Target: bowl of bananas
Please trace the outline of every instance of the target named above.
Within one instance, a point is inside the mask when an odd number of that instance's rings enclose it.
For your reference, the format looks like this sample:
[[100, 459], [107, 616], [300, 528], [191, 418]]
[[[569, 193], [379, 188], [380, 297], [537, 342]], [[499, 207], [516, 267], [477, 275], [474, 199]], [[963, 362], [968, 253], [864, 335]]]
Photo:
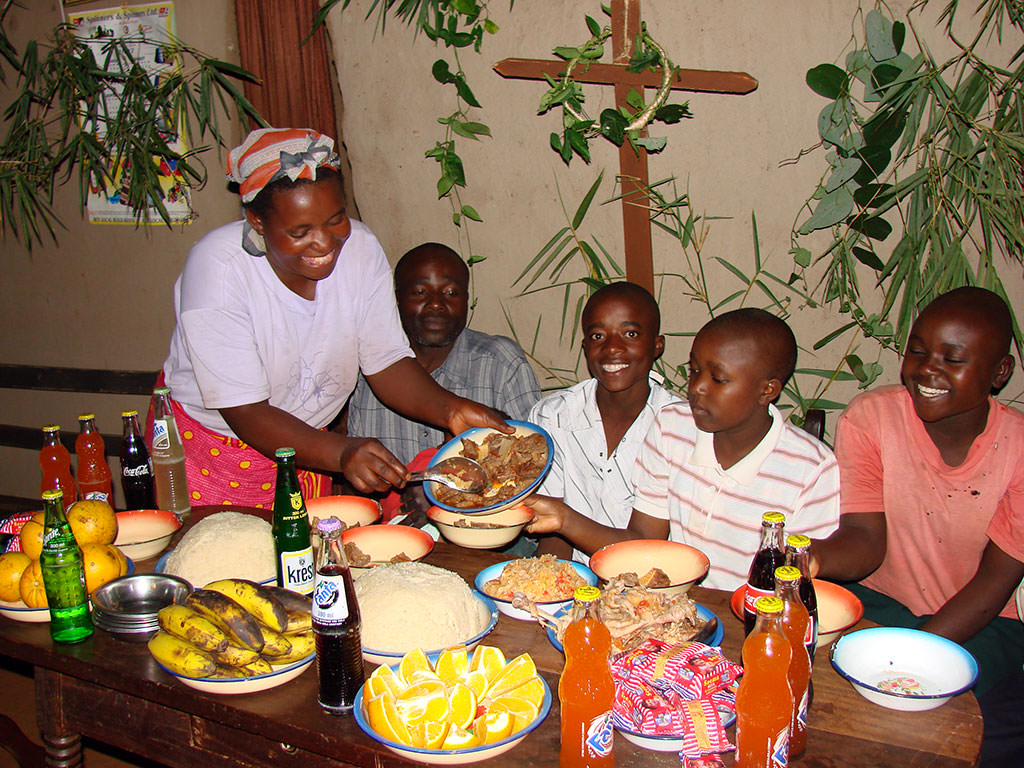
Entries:
[[209, 693], [236, 694], [256, 692], [279, 686], [297, 677], [311, 664], [315, 656], [309, 598], [291, 591], [240, 579], [221, 579], [192, 592], [182, 601], [161, 609], [158, 614], [160, 630], [147, 641], [150, 653], [160, 666], [184, 685]]

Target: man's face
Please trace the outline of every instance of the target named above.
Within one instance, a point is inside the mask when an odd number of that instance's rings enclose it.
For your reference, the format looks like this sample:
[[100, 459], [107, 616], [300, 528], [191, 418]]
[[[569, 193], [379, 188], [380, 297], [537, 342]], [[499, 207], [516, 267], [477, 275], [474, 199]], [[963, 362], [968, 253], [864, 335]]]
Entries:
[[404, 265], [396, 279], [396, 298], [403, 327], [413, 346], [428, 347], [451, 347], [466, 325], [468, 310], [468, 284], [465, 267], [459, 259], [444, 251], [426, 251]]

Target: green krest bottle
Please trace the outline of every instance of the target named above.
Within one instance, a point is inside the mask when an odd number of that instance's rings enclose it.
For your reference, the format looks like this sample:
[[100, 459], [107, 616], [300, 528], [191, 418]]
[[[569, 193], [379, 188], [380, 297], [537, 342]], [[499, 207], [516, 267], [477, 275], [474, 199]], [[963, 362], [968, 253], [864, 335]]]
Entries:
[[315, 577], [315, 569], [311, 544], [309, 520], [299, 484], [295, 464], [295, 450], [289, 446], [276, 449], [277, 467], [276, 489], [274, 498], [272, 530], [277, 558], [277, 580], [279, 586], [306, 595], [312, 594]]
[[45, 515], [44, 531], [40, 562], [44, 586], [50, 613], [50, 633], [54, 641], [62, 643], [75, 643], [84, 640], [92, 635], [94, 630], [89, 609], [89, 598], [86, 586], [82, 552], [78, 546], [66, 518], [63, 503], [63, 493], [59, 490], [49, 490], [42, 493]]

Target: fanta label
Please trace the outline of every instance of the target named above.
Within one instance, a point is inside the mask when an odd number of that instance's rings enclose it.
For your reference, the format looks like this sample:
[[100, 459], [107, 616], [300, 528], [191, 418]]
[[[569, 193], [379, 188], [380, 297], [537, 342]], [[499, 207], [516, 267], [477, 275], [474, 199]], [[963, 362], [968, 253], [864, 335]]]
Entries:
[[805, 690], [797, 710], [797, 719], [806, 730], [808, 716], [809, 696], [807, 691]]
[[170, 446], [170, 441], [168, 424], [166, 420], [154, 420], [152, 446], [154, 450], [169, 450]]
[[90, 491], [85, 494], [84, 498], [88, 500], [98, 500], [106, 503], [110, 503], [110, 496], [106, 492], [100, 491]]
[[613, 728], [611, 716], [611, 710], [592, 719], [588, 725], [585, 740], [585, 745], [588, 753], [596, 757], [605, 757], [611, 754], [613, 743]]
[[771, 768], [787, 768], [788, 764], [789, 742], [788, 727], [780, 731], [773, 741], [773, 748], [770, 764]]
[[318, 624], [325, 625], [341, 625], [348, 616], [349, 612], [344, 585], [343, 576], [328, 576], [317, 574], [312, 597], [312, 620]]

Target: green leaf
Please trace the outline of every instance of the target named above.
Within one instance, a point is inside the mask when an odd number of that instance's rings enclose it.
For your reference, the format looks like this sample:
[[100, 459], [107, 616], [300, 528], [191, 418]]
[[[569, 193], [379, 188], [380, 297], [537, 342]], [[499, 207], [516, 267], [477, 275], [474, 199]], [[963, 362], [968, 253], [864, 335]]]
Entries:
[[[850, 222], [850, 228], [863, 234], [872, 239], [881, 241], [886, 239], [892, 233], [892, 225], [884, 219], [876, 216], [870, 217], [859, 215], [853, 218]], [[878, 265], [872, 267], [879, 270], [884, 267], [879, 260]]]
[[583, 134], [579, 128], [570, 127], [565, 130], [565, 136], [571, 149], [579, 155], [585, 162], [590, 163], [589, 143], [587, 139]]
[[456, 227], [461, 227], [461, 216], [459, 212], [453, 211], [452, 215], [452, 219], [453, 223]]
[[437, 188], [438, 198], [442, 198], [448, 194], [454, 185], [454, 180], [446, 175], [442, 175], [437, 182]]
[[484, 27], [485, 31], [489, 34], [496, 34], [499, 30], [499, 25], [489, 18], [484, 20]]
[[432, 75], [437, 82], [444, 84], [455, 82], [455, 75], [451, 73], [448, 62], [442, 59], [434, 61], [431, 69]]
[[812, 349], [816, 351], [820, 349], [852, 328], [858, 327], [856, 322], [850, 322], [831, 332], [817, 341], [813, 346]]
[[456, 89], [460, 98], [472, 107], [480, 108], [482, 106], [464, 80], [460, 77], [455, 80]]
[[833, 379], [837, 381], [853, 381], [857, 379], [848, 371], [841, 370], [808, 368], [797, 368], [793, 373], [798, 374], [815, 376], [826, 379]]
[[461, 212], [465, 217], [478, 222], [482, 222], [482, 217], [478, 213], [472, 206], [468, 205], [462, 205]]
[[808, 234], [816, 230], [830, 227], [844, 220], [853, 211], [854, 203], [852, 194], [843, 186], [826, 194], [818, 203], [812, 215], [798, 230], [800, 234]]
[[489, 126], [480, 122], [468, 121], [463, 124], [463, 128], [472, 134], [477, 135], [483, 135], [490, 136], [492, 135]]
[[809, 87], [816, 93], [832, 101], [847, 93], [848, 88], [848, 74], [841, 68], [833, 64], [825, 63], [811, 69], [806, 73], [806, 81]]
[[824, 141], [842, 147], [850, 127], [850, 119], [845, 104], [841, 101], [835, 101], [825, 106], [818, 115], [818, 128], [819, 134]]
[[595, 195], [603, 179], [603, 170], [591, 185], [575, 212], [571, 224], [573, 230], [578, 229], [582, 223], [587, 213]]
[[808, 249], [801, 247], [795, 247], [788, 252], [793, 256], [795, 263], [804, 268], [806, 268], [810, 265], [812, 253]]
[[587, 26], [592, 36], [597, 37], [601, 35], [601, 28], [598, 22], [590, 16], [586, 14], [585, 21]]
[[607, 108], [601, 112], [600, 119], [600, 133], [617, 146], [621, 146], [625, 139], [625, 130], [628, 124], [625, 118], [618, 110], [611, 108]]
[[861, 159], [855, 158], [838, 158], [833, 165], [833, 172], [826, 182], [825, 188], [826, 192], [831, 192], [845, 184], [852, 179], [860, 168], [862, 163]]
[[667, 137], [656, 137], [648, 136], [634, 139], [632, 143], [641, 146], [647, 151], [652, 153], [660, 151], [667, 145]]
[[905, 109], [894, 110], [883, 108], [868, 120], [863, 127], [864, 139], [867, 145], [883, 146], [891, 148], [902, 135], [907, 124], [907, 113]]
[[578, 48], [566, 46], [559, 46], [553, 49], [553, 53], [561, 58], [568, 60], [574, 59], [580, 57], [580, 52]]
[[893, 188], [891, 184], [868, 184], [857, 188], [854, 192], [854, 198], [857, 205], [863, 208], [875, 207], [879, 207], [886, 204], [892, 199], [889, 193]]
[[859, 262], [877, 271], [881, 271], [885, 266], [875, 253], [869, 250], [856, 246], [852, 248], [853, 253]]
[[893, 40], [893, 34], [891, 22], [887, 19], [877, 10], [874, 9], [868, 12], [865, 21], [865, 32], [869, 52], [875, 61], [880, 62], [894, 58], [898, 52]]
[[891, 64], [885, 63], [881, 63], [872, 70], [871, 79], [871, 85], [876, 90], [881, 91], [903, 73], [900, 68]]
[[684, 118], [694, 117], [689, 109], [688, 102], [681, 104], [676, 104], [672, 103], [662, 105], [654, 114], [653, 119], [668, 124], [674, 124], [679, 122]]
[[863, 165], [854, 177], [856, 183], [863, 185], [873, 182], [888, 166], [891, 160], [891, 151], [889, 147], [878, 145], [868, 145], [856, 151], [856, 156], [863, 160]]

